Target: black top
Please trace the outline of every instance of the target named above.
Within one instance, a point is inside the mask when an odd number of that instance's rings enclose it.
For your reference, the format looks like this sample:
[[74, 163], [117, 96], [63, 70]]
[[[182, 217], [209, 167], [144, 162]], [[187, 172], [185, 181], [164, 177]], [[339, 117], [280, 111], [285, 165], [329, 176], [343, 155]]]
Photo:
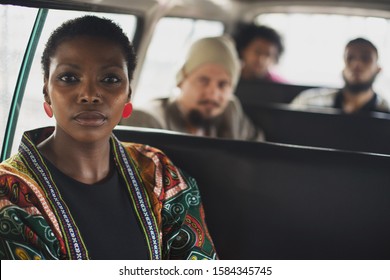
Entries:
[[147, 259], [147, 250], [146, 241], [140, 227], [130, 200], [130, 196], [123, 181], [119, 176], [118, 172], [115, 168], [106, 179], [97, 183], [90, 185], [79, 182], [68, 176], [63, 173], [47, 160], [45, 160], [50, 171], [63, 199], [67, 205], [79, 229], [86, 246], [91, 259], [121, 260], [126, 259]]
[[[377, 95], [375, 92], [374, 94], [370, 100], [357, 111], [353, 113], [366, 113], [374, 111], [382, 111], [378, 109], [376, 105], [377, 103]], [[334, 108], [343, 109], [344, 96], [342, 90], [341, 90], [337, 92], [334, 103]]]

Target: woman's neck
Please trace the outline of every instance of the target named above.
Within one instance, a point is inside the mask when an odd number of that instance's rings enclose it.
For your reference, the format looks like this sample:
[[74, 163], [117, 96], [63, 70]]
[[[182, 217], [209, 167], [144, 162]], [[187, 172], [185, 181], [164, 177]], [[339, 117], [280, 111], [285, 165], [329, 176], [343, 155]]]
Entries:
[[42, 154], [62, 172], [67, 175], [80, 182], [87, 184], [92, 184], [100, 181], [107, 177], [112, 167], [110, 159], [110, 149], [109, 138], [90, 143], [81, 143], [68, 136], [67, 134], [59, 132], [56, 130], [50, 137], [38, 145], [38, 148]]
[[261, 79], [259, 80], [265, 79], [270, 75], [268, 74], [270, 73], [266, 72], [262, 74], [256, 74], [250, 69], [244, 67], [242, 70], [241, 75], [241, 79], [246, 80]]

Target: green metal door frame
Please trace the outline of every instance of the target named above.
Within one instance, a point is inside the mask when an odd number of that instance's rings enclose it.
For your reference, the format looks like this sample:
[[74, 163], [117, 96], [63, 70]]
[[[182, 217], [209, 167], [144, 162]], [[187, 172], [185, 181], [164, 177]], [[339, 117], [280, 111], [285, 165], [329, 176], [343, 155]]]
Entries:
[[1, 155], [0, 162], [6, 159], [10, 156], [14, 138], [17, 123], [20, 111], [21, 105], [23, 99], [28, 78], [31, 67], [36, 50], [42, 31], [48, 13], [48, 9], [39, 9], [34, 24], [27, 46], [22, 62], [15, 88], [11, 104], [10, 109], [9, 115], [6, 127]]

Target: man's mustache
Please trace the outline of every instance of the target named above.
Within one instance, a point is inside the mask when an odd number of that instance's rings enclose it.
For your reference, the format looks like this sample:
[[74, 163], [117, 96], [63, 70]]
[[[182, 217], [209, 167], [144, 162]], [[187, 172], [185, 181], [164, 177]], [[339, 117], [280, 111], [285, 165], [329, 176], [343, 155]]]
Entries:
[[221, 106], [220, 103], [212, 100], [200, 100], [198, 103], [198, 105], [211, 105], [215, 107], [219, 107]]

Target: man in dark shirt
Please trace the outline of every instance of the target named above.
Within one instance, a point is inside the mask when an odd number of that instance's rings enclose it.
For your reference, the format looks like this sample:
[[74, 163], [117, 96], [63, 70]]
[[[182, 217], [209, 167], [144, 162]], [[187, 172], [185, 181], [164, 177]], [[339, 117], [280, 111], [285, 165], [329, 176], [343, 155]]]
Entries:
[[373, 84], [377, 76], [381, 69], [378, 63], [378, 52], [376, 47], [368, 40], [362, 38], [358, 38], [349, 42], [346, 46], [344, 54], [344, 58], [345, 66], [342, 73], [345, 84], [341, 90], [327, 89], [311, 89], [303, 92], [292, 101], [293, 107], [310, 106], [329, 107], [338, 108], [347, 114], [373, 111], [390, 112], [389, 103], [373, 91]]

